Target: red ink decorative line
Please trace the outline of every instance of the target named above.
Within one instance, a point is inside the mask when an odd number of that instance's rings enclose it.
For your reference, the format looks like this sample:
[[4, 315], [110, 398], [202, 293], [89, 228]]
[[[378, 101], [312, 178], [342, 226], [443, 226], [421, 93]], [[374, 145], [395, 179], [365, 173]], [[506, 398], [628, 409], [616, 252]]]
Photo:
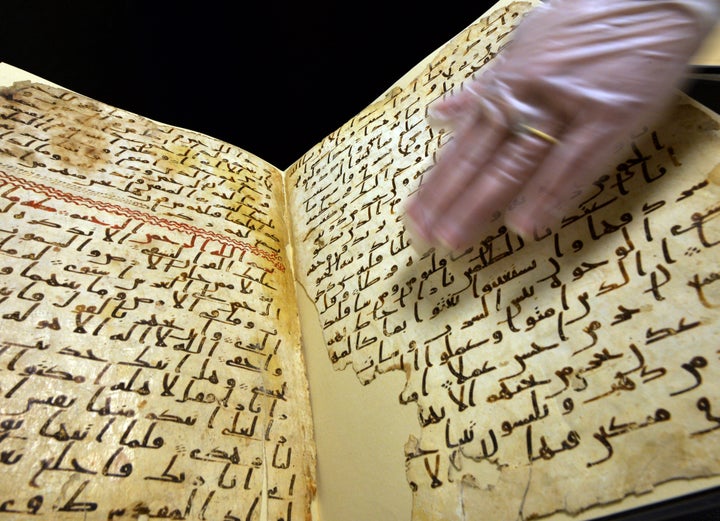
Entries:
[[110, 213], [116, 215], [126, 217], [170, 230], [211, 239], [230, 246], [234, 246], [266, 259], [281, 271], [285, 271], [285, 267], [279, 254], [261, 249], [242, 241], [238, 241], [224, 235], [180, 222], [170, 220], [115, 204], [102, 201], [98, 201], [59, 190], [55, 188], [15, 176], [0, 170], [0, 179], [5, 180], [7, 184], [40, 194], [49, 198]]

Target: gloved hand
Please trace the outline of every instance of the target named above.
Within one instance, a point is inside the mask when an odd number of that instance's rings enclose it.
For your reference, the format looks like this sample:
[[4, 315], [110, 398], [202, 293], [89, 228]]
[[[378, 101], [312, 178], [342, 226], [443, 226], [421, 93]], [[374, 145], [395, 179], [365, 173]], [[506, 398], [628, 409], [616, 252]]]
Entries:
[[406, 207], [406, 222], [410, 231], [429, 244], [457, 250], [473, 244], [503, 224], [525, 236], [558, 223], [571, 195], [590, 186], [616, 146], [633, 132], [660, 118], [685, 74], [687, 63], [720, 16], [720, 0], [552, 0], [535, 8], [516, 29], [514, 39], [481, 74], [460, 90], [431, 105], [428, 112], [435, 124], [453, 130], [452, 138], [441, 149], [438, 160]]

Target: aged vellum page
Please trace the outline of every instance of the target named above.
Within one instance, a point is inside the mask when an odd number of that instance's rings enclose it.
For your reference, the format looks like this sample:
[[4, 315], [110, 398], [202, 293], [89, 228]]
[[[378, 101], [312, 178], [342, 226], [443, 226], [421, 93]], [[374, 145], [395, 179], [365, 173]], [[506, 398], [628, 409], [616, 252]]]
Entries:
[[424, 113], [428, 103], [479, 72], [508, 40], [508, 34], [532, 3], [504, 1], [441, 51], [413, 81], [405, 81], [307, 153], [285, 173], [289, 205], [292, 209], [296, 275], [316, 306], [330, 359], [337, 369], [353, 370], [362, 383], [374, 385], [393, 371], [405, 373], [406, 385], [398, 391], [400, 402], [416, 411], [418, 435], [411, 433], [405, 448], [407, 480], [413, 495], [413, 521], [487, 518], [499, 521], [543, 517], [557, 512], [597, 514], [597, 507], [649, 492], [663, 483], [681, 480], [702, 488], [720, 474], [720, 358], [716, 339], [720, 333], [720, 119], [682, 97], [667, 123], [654, 128], [632, 129], [619, 146], [618, 159], [588, 193], [577, 195], [575, 208], [555, 230], [539, 230], [526, 241], [500, 226], [479, 245], [457, 255], [415, 251], [401, 223], [404, 201], [418, 188], [439, 147], [451, 137], [428, 128]]
[[281, 171], [246, 152], [206, 136], [159, 124], [54, 87], [30, 82], [3, 89], [1, 103], [2, 147], [0, 151], [0, 427], [0, 519], [147, 519], [308, 520], [315, 487], [313, 434], [290, 263], [284, 255], [287, 232], [284, 218]]

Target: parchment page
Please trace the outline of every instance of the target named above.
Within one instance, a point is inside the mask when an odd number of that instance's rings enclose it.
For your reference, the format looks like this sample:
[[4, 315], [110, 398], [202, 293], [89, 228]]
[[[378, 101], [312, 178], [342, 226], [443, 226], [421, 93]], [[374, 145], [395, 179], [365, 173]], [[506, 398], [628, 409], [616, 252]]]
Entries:
[[718, 347], [720, 292], [720, 222], [720, 125], [718, 117], [681, 96], [669, 120], [656, 128], [629, 129], [627, 138], [618, 135], [618, 159], [587, 193], [577, 194], [575, 207], [556, 229], [538, 229], [532, 239], [524, 240], [500, 225], [478, 245], [455, 255], [415, 250], [401, 222], [404, 201], [419, 187], [438, 150], [452, 136], [435, 132], [426, 125], [425, 110], [429, 102], [478, 74], [509, 39], [511, 30], [532, 5], [526, 2], [503, 2], [446, 46], [413, 81], [404, 82], [319, 144], [286, 172], [288, 203], [292, 212], [296, 273], [316, 307], [329, 358], [336, 370], [352, 369], [361, 383], [374, 385], [390, 371], [403, 371], [407, 385], [397, 391], [399, 402], [415, 410], [420, 435], [411, 434], [405, 447], [406, 478], [413, 495], [413, 521], [478, 518], [508, 520], [538, 518], [557, 513], [599, 515], [599, 505], [635, 506], [635, 494], [656, 501], [655, 486], [684, 482], [689, 490], [717, 485], [720, 472], [720, 364]]
[[283, 251], [286, 240], [281, 174], [276, 168], [237, 148], [199, 134], [159, 124], [58, 88], [30, 82], [2, 90], [0, 101], [0, 464], [0, 519], [98, 520], [123, 519], [307, 520], [315, 488], [313, 435], [290, 265]]
[[720, 23], [716, 23], [715, 27], [710, 33], [701, 47], [691, 59], [691, 64], [704, 65], [720, 65]]

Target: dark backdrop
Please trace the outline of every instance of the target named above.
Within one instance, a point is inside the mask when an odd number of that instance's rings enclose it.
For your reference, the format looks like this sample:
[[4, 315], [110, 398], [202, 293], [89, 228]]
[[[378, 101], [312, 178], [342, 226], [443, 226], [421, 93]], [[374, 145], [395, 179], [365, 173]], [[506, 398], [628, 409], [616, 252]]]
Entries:
[[435, 3], [420, 8], [421, 2], [377, 0], [353, 2], [245, 1], [202, 0], [194, 2], [139, 0], [96, 1], [24, 0], [3, 0], [0, 10], [0, 59], [95, 99], [164, 122], [209, 134], [254, 153], [283, 169], [376, 98], [400, 76], [492, 6], [490, 1]]
[[[403, 74], [495, 4], [487, 0], [431, 2], [400, 0], [321, 1], [283, 0], [197, 0], [0, 0], [0, 59], [100, 101], [164, 122], [205, 133], [243, 148], [284, 169], [295, 159], [370, 103]], [[692, 94], [716, 110], [720, 110], [717, 82], [696, 86]]]

